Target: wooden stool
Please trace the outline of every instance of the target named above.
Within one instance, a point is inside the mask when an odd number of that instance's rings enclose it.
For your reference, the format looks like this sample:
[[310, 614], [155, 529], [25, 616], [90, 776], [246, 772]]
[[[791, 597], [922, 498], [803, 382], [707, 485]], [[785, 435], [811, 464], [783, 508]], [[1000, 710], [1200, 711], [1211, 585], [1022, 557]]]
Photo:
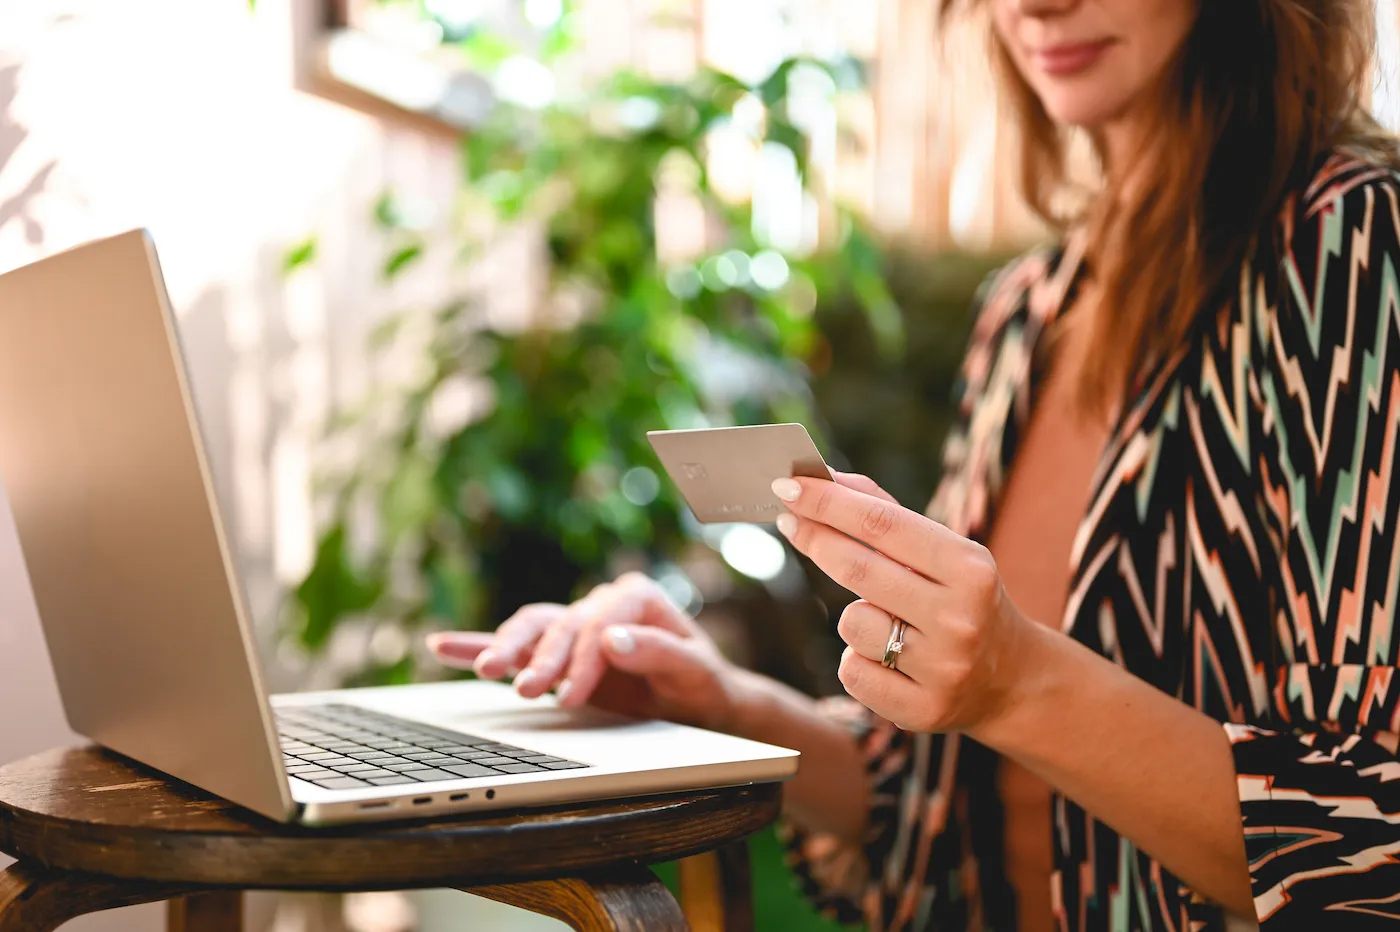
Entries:
[[[777, 818], [781, 787], [769, 784], [433, 821], [319, 829], [280, 825], [97, 748], [55, 750], [0, 768], [0, 850], [19, 860], [0, 875], [0, 932], [45, 932], [76, 916], [116, 907], [169, 899], [169, 932], [240, 932], [242, 889], [349, 891], [442, 888], [459, 889], [557, 918], [580, 930], [749, 930], [752, 926], [745, 838]], [[645, 865], [680, 858], [684, 910]]]

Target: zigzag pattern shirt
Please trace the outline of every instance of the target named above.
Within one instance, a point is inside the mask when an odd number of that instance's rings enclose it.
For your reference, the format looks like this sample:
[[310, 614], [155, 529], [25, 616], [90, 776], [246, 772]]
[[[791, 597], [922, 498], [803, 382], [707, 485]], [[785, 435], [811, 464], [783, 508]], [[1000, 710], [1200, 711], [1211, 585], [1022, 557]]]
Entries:
[[[1257, 915], [1262, 931], [1400, 929], [1400, 696], [1395, 619], [1400, 579], [1400, 491], [1395, 478], [1400, 414], [1400, 175], [1339, 151], [1281, 210], [1279, 234], [1242, 263], [1230, 300], [1151, 374], [1121, 414], [1103, 455], [1072, 553], [1073, 577], [1062, 630], [1145, 680], [1220, 721], [1232, 744]], [[1013, 930], [1016, 914], [1001, 862], [1002, 830], [994, 754], [963, 737], [903, 733], [845, 700], [831, 700], [830, 713], [851, 720], [867, 755], [873, 802], [870, 837], [861, 851], [787, 827], [793, 861], [818, 904], [841, 919], [865, 918], [871, 930]], [[960, 393], [961, 420], [945, 447], [945, 475], [927, 513], [961, 534], [984, 540], [1040, 386], [1039, 346], [1066, 301], [1080, 263], [1067, 249], [1030, 252], [985, 283]], [[1224, 930], [1225, 918], [1134, 845], [1062, 797], [1055, 797], [1053, 896], [1057, 926], [1067, 932]]]

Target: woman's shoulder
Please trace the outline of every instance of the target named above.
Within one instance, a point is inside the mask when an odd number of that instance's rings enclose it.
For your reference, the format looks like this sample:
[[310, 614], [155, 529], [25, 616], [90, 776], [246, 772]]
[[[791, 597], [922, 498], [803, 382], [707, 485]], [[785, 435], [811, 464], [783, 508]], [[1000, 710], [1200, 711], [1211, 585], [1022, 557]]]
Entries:
[[996, 268], [984, 278], [976, 297], [976, 319], [973, 332], [974, 341], [989, 341], [1006, 330], [1009, 324], [1022, 321], [1042, 323], [1057, 313], [1064, 286], [1078, 261], [1077, 243], [1049, 242], [1025, 251]]
[[1378, 198], [1385, 198], [1387, 210], [1393, 205], [1400, 190], [1400, 149], [1377, 142], [1367, 145], [1337, 146], [1318, 160], [1318, 166], [1305, 183], [1299, 186], [1286, 197], [1280, 216], [1284, 243], [1291, 243], [1298, 237], [1361, 223], [1373, 217]]
[[1340, 392], [1338, 387], [1367, 381], [1369, 392], [1380, 398], [1379, 378], [1389, 385], [1389, 372], [1400, 368], [1395, 346], [1400, 288], [1400, 161], [1383, 153], [1340, 148], [1328, 154], [1306, 185], [1299, 187], [1284, 206], [1280, 221], [1280, 254], [1256, 269], [1260, 275], [1277, 276], [1276, 299], [1260, 305], [1255, 349], [1275, 387], [1267, 394], [1279, 408], [1272, 417], [1276, 423], [1300, 428], [1291, 433], [1315, 439], [1315, 449], [1295, 451], [1300, 462], [1311, 456], [1319, 465], [1329, 447], [1325, 439], [1329, 426], [1364, 423], [1355, 409], [1348, 417], [1337, 406], [1364, 404], [1367, 392]]

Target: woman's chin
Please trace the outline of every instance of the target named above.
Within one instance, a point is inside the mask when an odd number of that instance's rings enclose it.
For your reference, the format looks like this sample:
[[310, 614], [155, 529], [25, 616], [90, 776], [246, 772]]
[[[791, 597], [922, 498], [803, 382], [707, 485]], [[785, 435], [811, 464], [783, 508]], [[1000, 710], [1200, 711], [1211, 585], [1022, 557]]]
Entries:
[[1072, 93], [1053, 93], [1041, 95], [1041, 101], [1047, 113], [1054, 122], [1063, 126], [1071, 126], [1091, 130], [1111, 122], [1121, 115], [1124, 109], [1116, 94], [1094, 93], [1077, 90]]

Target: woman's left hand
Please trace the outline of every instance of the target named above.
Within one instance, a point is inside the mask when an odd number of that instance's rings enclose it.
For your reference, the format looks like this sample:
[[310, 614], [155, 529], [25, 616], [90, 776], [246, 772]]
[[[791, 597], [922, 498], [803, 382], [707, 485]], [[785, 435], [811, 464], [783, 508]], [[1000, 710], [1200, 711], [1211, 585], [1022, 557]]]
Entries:
[[[780, 532], [835, 581], [861, 598], [844, 610], [837, 629], [847, 646], [838, 675], [852, 697], [905, 731], [976, 732], [994, 723], [1012, 703], [1024, 670], [1032, 623], [1021, 614], [1004, 591], [995, 563], [986, 548], [887, 498], [849, 487], [855, 483], [801, 478], [776, 480], [772, 488], [792, 512], [777, 519]], [[881, 664], [896, 616], [905, 621], [904, 646], [893, 669]]]

